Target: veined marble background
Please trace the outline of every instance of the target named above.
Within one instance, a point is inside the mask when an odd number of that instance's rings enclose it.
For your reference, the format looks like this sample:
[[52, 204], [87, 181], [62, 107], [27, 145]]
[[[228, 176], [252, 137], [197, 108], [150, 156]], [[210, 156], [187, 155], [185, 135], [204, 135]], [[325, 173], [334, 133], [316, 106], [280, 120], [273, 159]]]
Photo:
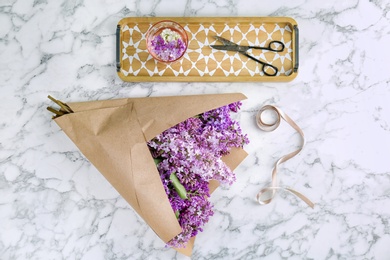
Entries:
[[[212, 197], [216, 213], [197, 238], [192, 259], [390, 259], [390, 1], [382, 0], [320, 1], [194, 0], [156, 1], [75, 0], [67, 1], [27, 0], [0, 0], [0, 259], [188, 259], [165, 245], [102, 176], [84, 157], [75, 146], [51, 119], [51, 114], [45, 109], [49, 105], [48, 94], [64, 101], [82, 101], [132, 97], [241, 92], [248, 96], [237, 118], [252, 142], [246, 148], [249, 155], [236, 171], [238, 181], [231, 187], [217, 190]], [[298, 78], [288, 83], [214, 83], [198, 82], [178, 83], [125, 83], [117, 77], [115, 67], [115, 28], [118, 21], [127, 16], [285, 16], [295, 18], [300, 29], [300, 65]], [[313, 210], [291, 195], [279, 193], [270, 205], [260, 206], [255, 201], [255, 194], [270, 181], [273, 164], [283, 155], [296, 149], [300, 143], [299, 135], [284, 121], [275, 132], [265, 133], [256, 128], [255, 115], [265, 103], [278, 106], [297, 122], [305, 133], [307, 144], [298, 156], [282, 165], [279, 175], [281, 185], [293, 187], [303, 193], [317, 204]]]

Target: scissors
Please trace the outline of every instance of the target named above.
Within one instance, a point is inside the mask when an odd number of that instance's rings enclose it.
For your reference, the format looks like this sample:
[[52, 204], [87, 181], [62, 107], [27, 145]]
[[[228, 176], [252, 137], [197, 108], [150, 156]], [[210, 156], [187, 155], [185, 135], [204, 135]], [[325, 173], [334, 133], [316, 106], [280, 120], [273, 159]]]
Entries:
[[234, 43], [228, 40], [218, 36], [214, 36], [217, 40], [222, 42], [224, 44], [222, 45], [210, 45], [210, 48], [211, 47], [218, 50], [235, 51], [263, 65], [262, 68], [263, 73], [268, 76], [276, 76], [278, 72], [278, 68], [273, 65], [260, 60], [248, 54], [247, 51], [250, 49], [255, 49], [266, 50], [276, 52], [281, 52], [284, 50], [285, 46], [281, 41], [270, 41], [267, 47], [253, 46], [242, 46]]

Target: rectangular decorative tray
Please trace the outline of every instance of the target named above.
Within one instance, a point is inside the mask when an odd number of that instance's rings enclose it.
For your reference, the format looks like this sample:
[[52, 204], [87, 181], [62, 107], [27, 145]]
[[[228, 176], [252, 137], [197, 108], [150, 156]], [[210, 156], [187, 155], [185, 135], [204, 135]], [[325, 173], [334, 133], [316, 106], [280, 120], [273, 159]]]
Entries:
[[[275, 82], [292, 80], [297, 76], [299, 61], [299, 33], [296, 21], [288, 17], [127, 17], [118, 22], [116, 36], [116, 59], [117, 73], [122, 80], [131, 82], [160, 81], [198, 81], [219, 82], [234, 81], [238, 82], [251, 81], [271, 81]], [[169, 64], [160, 63], [153, 59], [147, 50], [145, 36], [149, 28], [155, 23], [162, 20], [172, 20], [182, 25], [188, 34], [189, 39], [187, 52], [179, 61]], [[276, 76], [267, 76], [262, 71], [262, 65], [236, 52], [211, 49], [210, 44], [221, 44], [214, 39], [216, 35], [241, 45], [268, 46], [269, 42], [273, 40], [283, 41], [285, 48], [283, 52], [276, 52], [257, 50], [250, 50], [249, 54], [277, 67], [279, 71]]]

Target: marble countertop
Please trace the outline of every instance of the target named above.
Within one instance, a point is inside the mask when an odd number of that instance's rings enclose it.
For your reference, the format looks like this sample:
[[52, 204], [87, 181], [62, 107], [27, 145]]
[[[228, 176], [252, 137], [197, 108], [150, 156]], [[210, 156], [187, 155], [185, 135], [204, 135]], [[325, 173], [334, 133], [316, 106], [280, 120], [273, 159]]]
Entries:
[[[237, 180], [231, 187], [216, 190], [211, 199], [215, 206], [215, 214], [196, 241], [192, 259], [390, 259], [390, 67], [390, 2], [385, 0], [367, 1], [255, 1], [223, 0], [151, 1], [79, 0], [73, 1], [1, 0], [0, 8], [0, 259], [188, 259], [165, 245], [81, 153], [53, 121], [46, 108], [49, 104], [48, 94], [65, 101], [84, 101], [116, 98], [242, 92], [247, 96], [238, 119], [252, 142], [245, 148], [249, 155], [236, 170]], [[300, 65], [298, 77], [288, 83], [236, 82], [222, 83], [202, 82], [130, 83], [119, 80], [115, 68], [115, 26], [120, 19], [129, 16], [176, 16], [180, 17], [225, 16], [285, 16], [295, 18], [300, 29]], [[300, 154], [280, 167], [279, 177], [281, 185], [295, 188], [317, 203], [313, 210], [291, 195], [280, 192], [269, 205], [261, 206], [255, 202], [255, 194], [270, 181], [272, 166], [279, 157], [299, 147], [299, 135], [284, 121], [275, 132], [265, 133], [256, 128], [255, 116], [259, 108], [266, 104], [275, 105], [284, 110], [304, 131], [307, 142]]]

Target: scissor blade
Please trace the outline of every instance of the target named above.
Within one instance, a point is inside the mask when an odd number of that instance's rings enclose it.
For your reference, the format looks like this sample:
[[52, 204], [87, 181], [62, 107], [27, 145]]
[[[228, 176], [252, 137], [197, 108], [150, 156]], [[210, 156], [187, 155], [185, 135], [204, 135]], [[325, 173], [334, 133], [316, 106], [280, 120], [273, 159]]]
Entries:
[[210, 45], [210, 47], [211, 47], [218, 50], [234, 51], [240, 51], [239, 48], [239, 46], [235, 45]]
[[218, 36], [214, 36], [215, 39], [223, 43], [223, 45], [227, 46], [230, 45], [234, 46], [238, 44], [235, 44], [235, 43], [228, 40], [224, 38]]

